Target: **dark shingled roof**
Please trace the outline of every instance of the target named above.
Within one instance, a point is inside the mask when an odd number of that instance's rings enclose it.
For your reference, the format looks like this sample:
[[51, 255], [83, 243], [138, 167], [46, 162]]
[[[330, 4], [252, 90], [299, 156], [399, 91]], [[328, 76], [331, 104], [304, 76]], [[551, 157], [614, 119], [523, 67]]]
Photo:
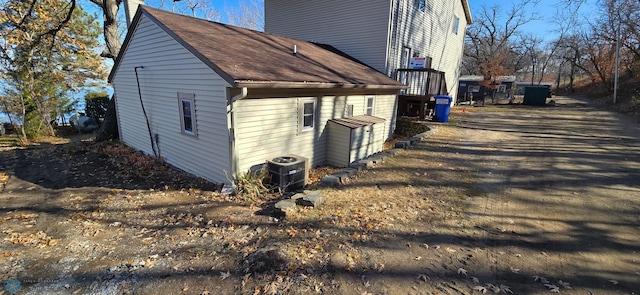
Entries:
[[[234, 87], [302, 88], [359, 88], [400, 89], [406, 87], [400, 83], [330, 46], [242, 28], [173, 13], [144, 6], [140, 6], [130, 27], [135, 28], [143, 15], [147, 17], [215, 71]], [[111, 81], [131, 37], [129, 32], [122, 50], [114, 66], [109, 79]], [[294, 44], [298, 53], [293, 53]]]

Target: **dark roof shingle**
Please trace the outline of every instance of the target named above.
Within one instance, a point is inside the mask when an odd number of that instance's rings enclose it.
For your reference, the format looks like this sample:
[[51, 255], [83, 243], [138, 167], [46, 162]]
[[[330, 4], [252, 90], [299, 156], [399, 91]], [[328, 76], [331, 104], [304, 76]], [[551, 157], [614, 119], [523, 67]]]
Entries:
[[[327, 45], [320, 45], [310, 42], [242, 28], [173, 13], [140, 5], [133, 22], [132, 27], [140, 21], [141, 15], [145, 15], [215, 71], [232, 85], [238, 87], [311, 87], [378, 88], [401, 89], [403, 85], [370, 67]], [[118, 59], [111, 74], [114, 74], [118, 64]], [[297, 53], [292, 53], [295, 45]], [[123, 49], [128, 45], [126, 40]]]

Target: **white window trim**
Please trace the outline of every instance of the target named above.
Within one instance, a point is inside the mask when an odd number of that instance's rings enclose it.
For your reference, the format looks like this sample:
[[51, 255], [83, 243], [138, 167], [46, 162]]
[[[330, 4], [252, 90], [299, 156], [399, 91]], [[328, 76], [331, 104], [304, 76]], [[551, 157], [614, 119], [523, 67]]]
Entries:
[[[181, 133], [187, 135], [197, 137], [197, 128], [195, 106], [195, 94], [191, 93], [182, 93], [178, 92], [178, 101], [179, 117]], [[190, 113], [192, 125], [192, 131], [186, 130], [184, 122], [184, 118], [185, 116], [183, 108], [183, 102], [189, 102], [191, 107], [190, 108]]]
[[411, 47], [405, 46], [403, 46], [400, 58], [400, 64], [399, 68], [405, 69], [408, 68], [410, 63], [412, 51]]
[[460, 19], [457, 15], [455, 16], [454, 16], [453, 33], [456, 35], [458, 35], [459, 31], [459, 27]]
[[[305, 132], [314, 130], [316, 125], [316, 112], [317, 114], [316, 105], [316, 100], [314, 99], [301, 99], [299, 102], [299, 108], [298, 112], [299, 114], [298, 131], [301, 132]], [[312, 126], [304, 126], [305, 119], [304, 108], [305, 104], [309, 104], [307, 103], [311, 103], [313, 104], [312, 115], [311, 113], [312, 119]]]
[[[365, 114], [367, 115], [374, 116], [375, 114], [375, 95], [368, 95], [366, 96], [365, 97]], [[372, 99], [372, 103], [371, 107], [369, 107], [369, 99]], [[369, 114], [369, 109], [371, 109], [371, 114]]]

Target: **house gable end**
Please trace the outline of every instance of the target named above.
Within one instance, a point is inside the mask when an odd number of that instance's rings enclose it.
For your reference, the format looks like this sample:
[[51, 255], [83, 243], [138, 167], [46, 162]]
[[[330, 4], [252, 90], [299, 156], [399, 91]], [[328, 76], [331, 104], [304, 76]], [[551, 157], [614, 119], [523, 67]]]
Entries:
[[210, 68], [230, 85], [236, 84], [234, 78], [222, 70], [211, 61], [169, 29], [161, 22], [148, 12], [145, 10], [143, 5], [140, 5], [132, 22], [124, 42], [110, 74], [108, 78], [108, 82], [112, 82], [122, 60], [143, 16], [151, 21], [198, 59]]

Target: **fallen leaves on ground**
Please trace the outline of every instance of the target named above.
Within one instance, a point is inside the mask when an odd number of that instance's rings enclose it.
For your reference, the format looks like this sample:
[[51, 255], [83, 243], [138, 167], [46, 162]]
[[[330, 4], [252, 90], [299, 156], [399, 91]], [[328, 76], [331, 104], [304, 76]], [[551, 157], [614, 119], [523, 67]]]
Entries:
[[55, 239], [47, 235], [44, 231], [30, 232], [16, 232], [12, 230], [6, 230], [2, 232], [10, 236], [4, 239], [5, 240], [17, 245], [32, 246], [40, 248], [48, 246], [54, 246], [58, 245], [59, 241], [58, 239]]

